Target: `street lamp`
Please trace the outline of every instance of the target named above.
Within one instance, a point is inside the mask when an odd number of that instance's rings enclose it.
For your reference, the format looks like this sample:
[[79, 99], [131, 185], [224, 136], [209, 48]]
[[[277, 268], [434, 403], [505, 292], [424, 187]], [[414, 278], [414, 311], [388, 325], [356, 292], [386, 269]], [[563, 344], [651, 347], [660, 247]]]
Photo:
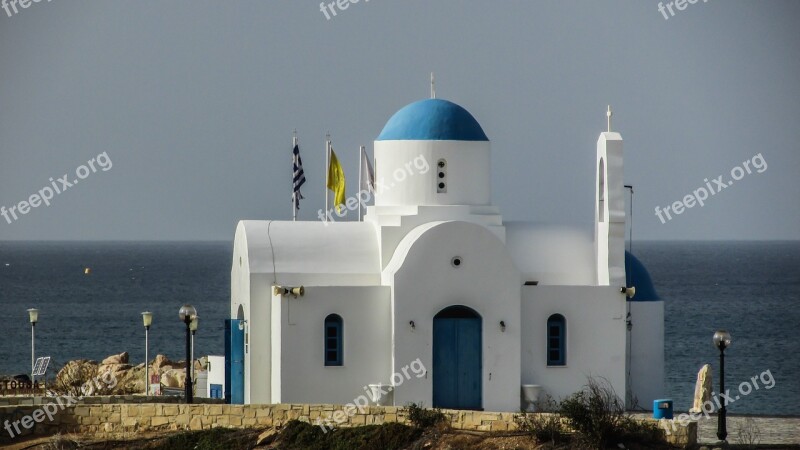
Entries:
[[[720, 349], [720, 387], [719, 392], [724, 393], [725, 391], [724, 378], [724, 352], [726, 348], [730, 347], [731, 343], [731, 334], [724, 330], [717, 330], [713, 337], [713, 341], [716, 348]], [[722, 441], [726, 441], [727, 435], [728, 435], [726, 425], [726, 409], [727, 399], [724, 397], [719, 411], [717, 437]]]
[[194, 371], [194, 348], [195, 334], [198, 328], [199, 324], [199, 316], [195, 316], [193, 320], [192, 320], [190, 324], [191, 338], [191, 360], [192, 362], [191, 364], [193, 379], [195, 374]]
[[31, 384], [34, 385], [35, 351], [35, 326], [38, 320], [38, 309], [33, 308], [26, 310], [29, 314], [29, 320], [31, 324]]
[[147, 311], [141, 313], [145, 330], [145, 395], [148, 396], [150, 383], [149, 378], [149, 357], [148, 353], [149, 347], [149, 329], [152, 323], [152, 313]]
[[190, 404], [193, 402], [192, 394], [191, 359], [191, 323], [197, 316], [197, 311], [193, 306], [186, 304], [181, 307], [179, 311], [179, 316], [181, 320], [186, 326], [186, 371], [185, 392], [186, 402]]

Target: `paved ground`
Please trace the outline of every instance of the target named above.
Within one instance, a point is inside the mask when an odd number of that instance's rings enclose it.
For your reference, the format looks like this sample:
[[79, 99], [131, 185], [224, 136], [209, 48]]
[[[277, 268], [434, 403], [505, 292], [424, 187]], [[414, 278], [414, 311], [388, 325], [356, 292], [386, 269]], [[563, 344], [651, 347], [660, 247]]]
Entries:
[[[746, 437], [743, 443], [739, 437], [739, 430], [753, 429], [753, 435], [760, 438], [760, 444], [800, 444], [800, 417], [783, 418], [777, 417], [754, 417], [734, 416], [727, 419], [728, 442], [732, 444], [750, 444]], [[718, 441], [716, 436], [717, 426], [717, 417], [713, 416], [709, 419], [701, 419], [698, 425], [698, 439], [701, 444], [710, 444]], [[748, 424], [748, 419], [751, 419], [752, 427]]]

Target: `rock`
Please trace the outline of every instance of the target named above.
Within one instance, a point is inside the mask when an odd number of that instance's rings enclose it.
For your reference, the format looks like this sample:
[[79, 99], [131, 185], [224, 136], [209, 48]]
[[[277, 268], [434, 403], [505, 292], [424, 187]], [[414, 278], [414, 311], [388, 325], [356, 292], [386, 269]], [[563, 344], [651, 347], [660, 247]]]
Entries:
[[126, 351], [116, 355], [112, 355], [108, 357], [101, 362], [101, 365], [126, 364], [128, 364], [129, 360], [129, 355]]
[[51, 387], [58, 393], [66, 394], [83, 395], [81, 388], [87, 382], [93, 380], [96, 376], [98, 367], [97, 362], [88, 360], [74, 360], [69, 362], [57, 373], [55, 382]]
[[[151, 364], [154, 373], [162, 374], [163, 372], [170, 369], [175, 366], [174, 362], [164, 355], [159, 354], [155, 358]], [[168, 369], [164, 366], [170, 367]]]
[[200, 416], [196, 416], [191, 419], [191, 420], [189, 424], [189, 429], [193, 431], [201, 431], [203, 428], [203, 424], [202, 417]]
[[711, 393], [713, 389], [712, 382], [712, 370], [710, 364], [705, 364], [698, 373], [696, 383], [693, 404], [692, 408], [688, 411], [691, 413], [698, 413], [702, 411], [704, 403], [710, 401]]
[[171, 369], [161, 374], [161, 384], [167, 387], [174, 388], [180, 388], [184, 387], [185, 380], [186, 376], [184, 369]]
[[256, 446], [267, 445], [271, 444], [275, 439], [279, 435], [275, 428], [270, 428], [260, 434], [257, 439]]

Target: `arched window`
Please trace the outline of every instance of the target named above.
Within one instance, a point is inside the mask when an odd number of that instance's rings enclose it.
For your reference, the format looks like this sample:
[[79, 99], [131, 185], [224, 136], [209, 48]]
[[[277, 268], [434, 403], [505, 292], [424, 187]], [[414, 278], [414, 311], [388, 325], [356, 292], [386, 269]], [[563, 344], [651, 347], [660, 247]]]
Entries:
[[325, 366], [343, 366], [343, 320], [338, 314], [332, 314], [326, 317], [324, 324], [324, 354]]
[[548, 318], [547, 323], [547, 362], [548, 366], [562, 366], [566, 365], [566, 321], [563, 315], [555, 314]]

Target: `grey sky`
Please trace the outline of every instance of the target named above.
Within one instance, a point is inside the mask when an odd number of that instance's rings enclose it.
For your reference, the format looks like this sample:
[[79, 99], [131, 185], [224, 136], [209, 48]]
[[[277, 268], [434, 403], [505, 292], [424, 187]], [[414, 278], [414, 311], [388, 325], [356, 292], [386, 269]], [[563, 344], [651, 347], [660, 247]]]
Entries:
[[[593, 212], [595, 142], [605, 125], [606, 104], [614, 108], [614, 126], [626, 140], [626, 183], [636, 185], [634, 232], [637, 239], [800, 239], [800, 32], [800, 1], [699, 1], [665, 21], [654, 0], [596, 1], [363, 0], [327, 21], [316, 1], [93, 0], [38, 2], [10, 17], [0, 9], [0, 204], [9, 208], [105, 150], [114, 164], [112, 170], [96, 173], [11, 224], [0, 218], [0, 239], [232, 239], [237, 219], [290, 219], [291, 131], [297, 128], [307, 177], [300, 218], [313, 221], [323, 202], [325, 132], [329, 130], [348, 177], [349, 193], [356, 192], [358, 144], [371, 145], [386, 121], [401, 106], [429, 95], [428, 72], [436, 72], [438, 97], [456, 101], [474, 114], [492, 141], [493, 198], [506, 219], [576, 224], [591, 223]], [[721, 174], [762, 152], [769, 170], [753, 174], [663, 225], [654, 214], [654, 207], [671, 204]]]

